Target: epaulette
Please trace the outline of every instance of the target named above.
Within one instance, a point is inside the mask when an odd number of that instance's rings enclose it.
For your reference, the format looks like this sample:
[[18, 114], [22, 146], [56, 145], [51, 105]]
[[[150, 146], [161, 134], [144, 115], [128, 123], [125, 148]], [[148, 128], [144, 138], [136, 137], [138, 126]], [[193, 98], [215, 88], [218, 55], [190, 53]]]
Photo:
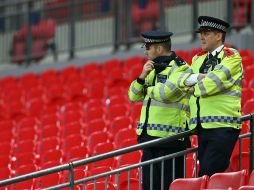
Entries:
[[232, 50], [227, 48], [224, 48], [224, 53], [226, 56], [230, 56], [235, 54], [236, 53]]
[[186, 64], [186, 62], [181, 58], [177, 56], [174, 58], [174, 60], [178, 66], [181, 66]]
[[201, 56], [207, 53], [207, 52], [203, 50], [198, 53], [197, 52], [197, 56]]

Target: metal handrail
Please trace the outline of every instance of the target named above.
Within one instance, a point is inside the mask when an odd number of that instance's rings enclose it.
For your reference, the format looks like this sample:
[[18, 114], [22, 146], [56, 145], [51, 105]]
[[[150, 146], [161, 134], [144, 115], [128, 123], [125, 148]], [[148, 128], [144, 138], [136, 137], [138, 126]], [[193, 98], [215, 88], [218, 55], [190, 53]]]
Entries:
[[[195, 134], [195, 130], [189, 130], [184, 132], [176, 134], [177, 135], [157, 139], [147, 142], [142, 143], [125, 148], [120, 149], [102, 154], [83, 159], [71, 162], [67, 164], [63, 164], [58, 166], [38, 171], [4, 180], [0, 181], [0, 187], [3, 186], [12, 184], [18, 182], [38, 177], [65, 170], [73, 171], [73, 168], [97, 161], [127, 153], [131, 152], [163, 143], [169, 142], [175, 140]], [[246, 115], [241, 117], [241, 121], [245, 121], [250, 120], [250, 134], [244, 135], [241, 137], [250, 136], [250, 171], [253, 171], [254, 159], [253, 161], [254, 155], [253, 156], [254, 150], [254, 132], [253, 134], [254, 128], [254, 113]], [[97, 175], [92, 177], [100, 177], [115, 173], [129, 169], [145, 165], [154, 162], [160, 161], [166, 158], [166, 159], [173, 158], [177, 156], [181, 155], [189, 151], [194, 151], [191, 149], [172, 154], [149, 161], [133, 165], [133, 166], [126, 167], [109, 172], [102, 174]], [[72, 176], [73, 185], [80, 184], [92, 179], [90, 177], [74, 181]], [[63, 187], [70, 186], [70, 182], [48, 188], [48, 190]]]
[[102, 160], [108, 158], [131, 152], [156, 145], [163, 143], [169, 142], [175, 140], [185, 137], [189, 136], [194, 133], [195, 130], [187, 130], [189, 131], [182, 132], [172, 136], [156, 139], [151, 141], [142, 143], [125, 148], [120, 149], [102, 154], [75, 161], [46, 169], [30, 173], [7, 179], [0, 181], [0, 187], [6, 185], [12, 184], [18, 182], [42, 176], [49, 174], [66, 170], [70, 170], [73, 165], [74, 169], [76, 167], [88, 164], [93, 162]]

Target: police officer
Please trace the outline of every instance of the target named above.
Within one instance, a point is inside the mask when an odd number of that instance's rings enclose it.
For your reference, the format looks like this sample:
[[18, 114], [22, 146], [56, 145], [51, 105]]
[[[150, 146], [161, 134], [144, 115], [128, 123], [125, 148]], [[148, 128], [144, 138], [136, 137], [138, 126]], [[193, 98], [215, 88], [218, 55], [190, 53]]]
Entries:
[[236, 49], [224, 47], [224, 43], [227, 29], [229, 26], [228, 22], [212, 17], [204, 16], [200, 16], [198, 19], [200, 26], [197, 32], [200, 33], [200, 40], [202, 51], [193, 57], [191, 68], [195, 74], [191, 75], [185, 82], [185, 85], [192, 86], [193, 94], [190, 98], [190, 111], [191, 115], [190, 124], [190, 129], [197, 128], [198, 140], [198, 156], [200, 167], [199, 176], [206, 175], [210, 176], [218, 172], [223, 172], [227, 169], [234, 146], [238, 138], [241, 127], [241, 86], [243, 77], [242, 60]]
[[[191, 74], [191, 70], [187, 64], [171, 50], [171, 32], [153, 31], [141, 33], [144, 40], [145, 53], [148, 59], [146, 63], [144, 64], [143, 69], [139, 77], [131, 83], [128, 94], [130, 101], [134, 102], [143, 101], [140, 118], [137, 128], [138, 142], [141, 143], [163, 137], [167, 137], [186, 130], [187, 123], [189, 114], [188, 99], [181, 90], [177, 87], [176, 83], [183, 84], [186, 78]], [[175, 172], [175, 178], [183, 177], [183, 169], [184, 161], [183, 157], [177, 157], [175, 160], [175, 168], [172, 167], [172, 160], [165, 160], [164, 165], [164, 173], [163, 178], [164, 184], [161, 183], [161, 163], [153, 164], [153, 171], [152, 178], [150, 178], [150, 165], [142, 167], [143, 190], [150, 190], [150, 183], [153, 183], [153, 189], [159, 189], [168, 190], [170, 184], [172, 180], [172, 173]], [[143, 149], [142, 161], [146, 161], [180, 151], [186, 149], [186, 142], [181, 139], [162, 144], [156, 146]]]

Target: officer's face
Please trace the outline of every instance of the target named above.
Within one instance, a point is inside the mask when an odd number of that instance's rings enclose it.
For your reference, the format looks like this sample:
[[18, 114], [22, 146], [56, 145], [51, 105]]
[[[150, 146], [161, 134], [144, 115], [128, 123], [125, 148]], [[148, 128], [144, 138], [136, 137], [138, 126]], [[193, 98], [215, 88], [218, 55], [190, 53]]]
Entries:
[[221, 45], [222, 45], [221, 37], [222, 39], [222, 37], [220, 32], [214, 31], [201, 31], [200, 34], [200, 38], [201, 48], [206, 51], [211, 52]]
[[148, 59], [148, 60], [152, 60], [159, 56], [159, 50], [157, 45], [155, 44], [147, 44], [145, 47], [145, 53]]

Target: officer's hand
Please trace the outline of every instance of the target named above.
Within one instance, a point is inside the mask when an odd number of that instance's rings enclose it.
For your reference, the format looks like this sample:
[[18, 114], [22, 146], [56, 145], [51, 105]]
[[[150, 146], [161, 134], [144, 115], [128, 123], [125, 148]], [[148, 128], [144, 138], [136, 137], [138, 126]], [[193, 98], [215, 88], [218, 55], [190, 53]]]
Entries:
[[150, 72], [151, 71], [154, 69], [153, 63], [155, 63], [153, 61], [149, 60], [144, 64], [142, 72], [139, 77], [141, 79], [145, 79], [145, 78]]
[[200, 73], [199, 74], [197, 78], [198, 80], [199, 81], [205, 78], [206, 76], [206, 74]]

